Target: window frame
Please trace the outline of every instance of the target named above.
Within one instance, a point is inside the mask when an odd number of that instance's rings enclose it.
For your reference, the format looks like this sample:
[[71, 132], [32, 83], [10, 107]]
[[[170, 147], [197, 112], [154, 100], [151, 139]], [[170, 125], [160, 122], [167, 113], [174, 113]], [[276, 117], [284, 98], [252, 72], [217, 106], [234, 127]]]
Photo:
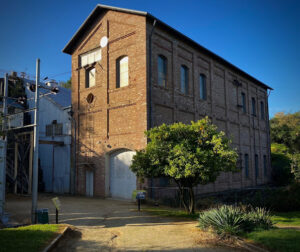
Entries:
[[205, 74], [201, 73], [199, 76], [199, 98], [202, 100], [207, 100], [207, 81], [206, 81], [207, 79]]
[[[189, 68], [185, 65], [181, 65], [180, 68], [180, 92], [183, 94], [188, 95], [189, 93]], [[184, 74], [184, 84], [183, 81], [183, 72]]]
[[[161, 54], [159, 54], [157, 58], [157, 85], [161, 87], [167, 87], [168, 79], [168, 58]], [[160, 59], [163, 65], [163, 69], [160, 69]], [[164, 78], [165, 79], [161, 78], [161, 73], [163, 74]], [[164, 82], [164, 84], [160, 84]], [[164, 71], [159, 71], [162, 70]], [[161, 80], [163, 81], [160, 81]]]
[[246, 94], [243, 92], [241, 92], [242, 106], [243, 113], [247, 113], [247, 108], [246, 103], [247, 105], [246, 98]]
[[[128, 55], [123, 55], [121, 56], [116, 59], [116, 88], [121, 88], [129, 86], [129, 59]], [[125, 59], [127, 58], [127, 85], [120, 85], [122, 84], [121, 81], [121, 61]]]
[[254, 116], [258, 115], [256, 113], [256, 100], [253, 96], [251, 99], [251, 105], [252, 111], [251, 112], [253, 116]]
[[[91, 67], [85, 69], [85, 78], [86, 76], [85, 83], [85, 88], [90, 88], [96, 86], [96, 70], [95, 66], [91, 66]], [[90, 82], [90, 72], [93, 71], [94, 69], [94, 83], [91, 87]]]

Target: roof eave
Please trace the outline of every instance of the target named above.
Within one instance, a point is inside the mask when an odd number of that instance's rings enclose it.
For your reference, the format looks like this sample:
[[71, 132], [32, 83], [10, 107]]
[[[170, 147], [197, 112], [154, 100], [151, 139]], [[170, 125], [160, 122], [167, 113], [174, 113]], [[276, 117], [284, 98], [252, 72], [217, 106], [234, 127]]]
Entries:
[[113, 10], [121, 12], [130, 13], [132, 14], [145, 16], [153, 20], [155, 19], [160, 24], [168, 29], [172, 32], [181, 37], [202, 50], [206, 53], [230, 67], [234, 69], [240, 73], [258, 84], [263, 87], [267, 89], [273, 90], [274, 89], [270, 87], [264, 83], [258, 80], [249, 74], [234, 65], [223, 58], [204, 47], [202, 46], [198, 43], [177, 30], [173, 28], [159, 19], [147, 12], [128, 9], [111, 6], [106, 5], [98, 4], [93, 10], [90, 15], [86, 18], [84, 22], [79, 28], [62, 51], [63, 52], [68, 54], [72, 54], [73, 50], [72, 51], [72, 47], [77, 36], [79, 36], [85, 27], [85, 25], [89, 22], [91, 17], [93, 17], [98, 10], [102, 9], [109, 10]]
[[131, 13], [137, 15], [147, 16], [148, 13], [146, 12], [133, 10], [122, 8], [115, 7], [106, 5], [98, 4], [89, 15], [75, 33], [64, 48], [63, 48], [62, 52], [69, 54], [72, 54], [73, 50], [72, 49], [72, 44], [73, 44], [75, 39], [82, 30], [84, 29], [85, 25], [89, 22], [90, 18], [94, 16], [97, 11], [101, 9], [109, 10], [113, 10], [121, 12]]
[[194, 45], [209, 54], [216, 59], [226, 64], [232, 68], [236, 70], [254, 81], [254, 82], [258, 83], [262, 86], [267, 89], [273, 90], [273, 88], [258, 80], [249, 74], [239, 68], [231, 63], [220, 56], [214, 53], [208, 49], [204, 47], [195, 41], [167, 24], [149, 13], [147, 13], [147, 17], [148, 17], [153, 20], [155, 19], [157, 22], [167, 28], [174, 33], [180, 36]]

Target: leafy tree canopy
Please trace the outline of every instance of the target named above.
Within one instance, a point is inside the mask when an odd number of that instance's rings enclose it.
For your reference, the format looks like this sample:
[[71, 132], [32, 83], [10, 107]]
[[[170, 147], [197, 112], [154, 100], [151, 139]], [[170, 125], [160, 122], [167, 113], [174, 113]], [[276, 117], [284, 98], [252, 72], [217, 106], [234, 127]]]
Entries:
[[300, 152], [300, 111], [297, 112], [292, 114], [286, 114], [282, 112], [275, 114], [274, 119], [273, 117], [270, 121], [271, 139], [272, 143], [284, 144], [289, 150], [290, 153]]
[[286, 114], [282, 112], [276, 114], [270, 121], [271, 138], [272, 144], [271, 146], [272, 156], [273, 178], [275, 183], [279, 185], [283, 185], [291, 182], [293, 177], [294, 177], [296, 181], [300, 181], [300, 111], [292, 114]]
[[[193, 187], [199, 184], [206, 184], [210, 182], [214, 182], [221, 171], [237, 171], [236, 163], [238, 156], [235, 150], [230, 147], [230, 140], [226, 138], [224, 132], [219, 132], [216, 128], [207, 117], [196, 122], [192, 122], [188, 125], [181, 123], [175, 123], [171, 125], [164, 124], [158, 127], [154, 127], [145, 133], [150, 141], [145, 149], [137, 152], [133, 159], [131, 169], [138, 177], [143, 178], [160, 177], [165, 176], [173, 179], [179, 187], [180, 195], [184, 206], [190, 213], [194, 213], [194, 200]], [[189, 195], [188, 200], [184, 199], [184, 189], [188, 189]]]

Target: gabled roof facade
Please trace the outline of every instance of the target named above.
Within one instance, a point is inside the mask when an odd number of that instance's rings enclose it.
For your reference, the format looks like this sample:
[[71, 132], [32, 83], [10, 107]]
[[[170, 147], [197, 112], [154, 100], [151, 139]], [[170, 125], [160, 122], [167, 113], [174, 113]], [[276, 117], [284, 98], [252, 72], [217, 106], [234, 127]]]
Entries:
[[262, 87], [266, 89], [274, 90], [271, 87], [260, 81], [229, 62], [206, 48], [202, 46], [195, 41], [188, 37], [183, 34], [147, 12], [142, 11], [138, 11], [129, 9], [116, 7], [98, 4], [86, 19], [63, 49], [62, 52], [72, 55], [78, 42], [84, 35], [86, 31], [89, 27], [99, 16], [102, 13], [109, 10], [127, 13], [136, 15], [145, 16], [147, 20], [152, 21], [156, 20], [157, 24], [156, 25], [168, 31], [192, 46], [193, 47], [199, 50], [205, 54], [237, 72], [239, 74], [252, 81]]

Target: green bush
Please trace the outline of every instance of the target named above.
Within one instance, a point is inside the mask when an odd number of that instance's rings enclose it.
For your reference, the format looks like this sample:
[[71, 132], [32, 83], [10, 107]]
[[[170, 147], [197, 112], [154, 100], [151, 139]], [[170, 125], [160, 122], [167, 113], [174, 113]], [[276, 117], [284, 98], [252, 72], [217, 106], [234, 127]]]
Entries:
[[286, 185], [290, 183], [293, 179], [293, 175], [291, 172], [291, 161], [287, 154], [280, 153], [276, 153], [272, 152], [271, 156], [272, 170], [272, 179], [275, 185], [280, 186]]
[[300, 211], [300, 183], [294, 183], [289, 186], [280, 188], [268, 189], [263, 192], [256, 192], [253, 197], [243, 201], [243, 203], [250, 204], [257, 207], [265, 207], [271, 210], [280, 212], [285, 211]]
[[236, 235], [245, 232], [250, 232], [256, 229], [268, 229], [272, 227], [273, 223], [272, 223], [270, 215], [268, 211], [262, 208], [254, 208], [250, 207], [250, 211], [247, 207], [240, 207], [223, 205], [219, 207], [208, 210], [200, 213], [199, 218], [199, 227], [204, 230], [211, 229], [223, 238], [232, 235]]
[[[273, 225], [273, 223], [270, 217], [270, 212], [264, 208], [256, 207], [258, 208], [253, 209], [245, 214], [245, 220], [249, 221], [250, 225], [252, 224], [252, 230], [250, 228], [249, 231], [255, 230], [253, 229], [261, 229], [265, 230], [270, 229]], [[244, 230], [247, 230], [247, 227], [245, 227]]]

